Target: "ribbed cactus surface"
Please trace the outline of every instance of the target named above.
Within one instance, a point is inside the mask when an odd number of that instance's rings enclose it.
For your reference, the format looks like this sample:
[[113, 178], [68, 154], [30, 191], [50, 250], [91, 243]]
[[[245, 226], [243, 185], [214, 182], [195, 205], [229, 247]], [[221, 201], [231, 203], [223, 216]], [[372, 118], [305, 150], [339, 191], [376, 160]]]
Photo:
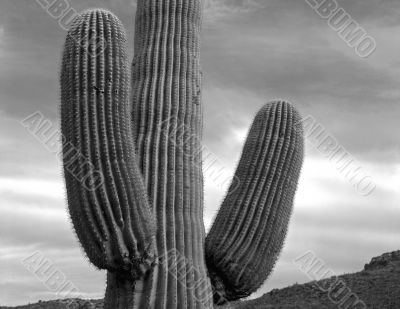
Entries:
[[67, 36], [64, 50], [61, 74], [61, 108], [64, 155], [64, 167], [70, 213], [77, 235], [91, 262], [99, 268], [107, 270], [107, 285], [104, 308], [158, 308], [162, 309], [187, 308], [215, 308], [220, 303], [241, 298], [256, 290], [268, 276], [281, 249], [286, 232], [302, 160], [303, 145], [301, 128], [296, 126], [300, 116], [290, 104], [282, 102], [269, 103], [258, 113], [249, 134], [236, 175], [240, 182], [238, 188], [229, 191], [206, 242], [203, 220], [202, 128], [201, 72], [199, 59], [202, 4], [200, 0], [138, 0], [136, 18], [134, 56], [130, 72], [127, 63], [126, 35], [122, 25], [114, 15], [107, 11], [95, 9], [84, 12], [75, 20]]
[[248, 296], [259, 288], [267, 278], [273, 267], [284, 242], [292, 209], [293, 200], [303, 159], [303, 138], [302, 129], [299, 125], [301, 118], [291, 105], [285, 102], [275, 102], [265, 105], [256, 116], [249, 133], [235, 176], [235, 181], [231, 186], [206, 240], [206, 247], [207, 265], [210, 270], [211, 278], [214, 284], [216, 301], [233, 300]]
[[127, 67], [126, 38], [122, 25], [111, 13], [99, 10], [84, 12], [75, 21], [67, 36], [61, 70], [62, 122], [64, 164], [69, 210], [77, 234], [91, 262], [99, 268], [130, 271], [134, 278], [149, 270], [153, 262], [155, 227], [140, 171], [137, 165], [132, 136], [129, 109], [129, 72]]
[[211, 287], [204, 260], [203, 188], [201, 146], [202, 107], [201, 100], [201, 75], [199, 63], [199, 48], [201, 17], [201, 0], [157, 0], [155, 1], [138, 1], [136, 17], [136, 25], [135, 54], [132, 65], [132, 104], [133, 134], [137, 149], [140, 166], [157, 227], [156, 242], [156, 255], [166, 261], [174, 261], [176, 255], [185, 257], [188, 263], [183, 263], [180, 268], [165, 263], [156, 267], [148, 280], [143, 280], [144, 290], [137, 294], [135, 301], [142, 309], [147, 305], [146, 301], [153, 299], [155, 308], [212, 308]]

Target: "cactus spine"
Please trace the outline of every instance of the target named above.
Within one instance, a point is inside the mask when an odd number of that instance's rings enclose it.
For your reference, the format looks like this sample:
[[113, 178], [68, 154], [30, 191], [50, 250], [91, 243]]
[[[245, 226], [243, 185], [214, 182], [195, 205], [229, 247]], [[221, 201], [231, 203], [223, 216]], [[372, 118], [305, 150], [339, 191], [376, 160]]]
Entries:
[[[302, 130], [295, 130], [295, 123], [299, 116], [288, 103], [278, 102], [265, 106], [257, 116], [248, 137], [236, 175], [241, 182], [239, 188], [227, 196], [206, 242], [203, 220], [203, 184], [201, 146], [202, 127], [201, 73], [199, 61], [199, 42], [202, 8], [201, 0], [138, 0], [136, 17], [135, 52], [131, 73], [131, 85], [128, 70], [125, 32], [119, 20], [110, 12], [95, 9], [83, 13], [76, 19], [67, 36], [61, 72], [62, 128], [64, 139], [64, 166], [69, 208], [76, 233], [90, 261], [99, 268], [108, 270], [105, 308], [214, 308], [213, 297], [219, 303], [240, 298], [253, 292], [265, 280], [272, 268], [285, 236], [302, 159]], [[73, 170], [87, 175], [84, 183], [74, 175]], [[258, 276], [254, 276], [254, 269], [263, 268]]]

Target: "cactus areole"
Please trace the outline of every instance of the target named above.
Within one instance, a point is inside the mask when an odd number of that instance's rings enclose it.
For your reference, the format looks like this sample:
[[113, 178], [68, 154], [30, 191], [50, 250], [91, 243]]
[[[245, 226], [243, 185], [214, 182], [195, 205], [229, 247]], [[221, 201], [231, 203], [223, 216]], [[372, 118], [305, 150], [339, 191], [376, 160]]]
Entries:
[[266, 104], [256, 116], [247, 138], [234, 180], [209, 233], [206, 238], [203, 219], [202, 133], [203, 115], [200, 57], [200, 35], [202, 15], [201, 0], [138, 0], [137, 5], [133, 62], [129, 69], [127, 55], [127, 41], [124, 28], [116, 16], [106, 10], [94, 9], [83, 12], [74, 21], [67, 35], [63, 54], [61, 74], [61, 107], [64, 172], [70, 216], [78, 238], [90, 262], [98, 268], [107, 270], [107, 285], [105, 297], [105, 308], [115, 309], [148, 308], [172, 309], [177, 308], [246, 308], [246, 301], [239, 300], [256, 291], [268, 277], [283, 245], [287, 229], [303, 158], [303, 137], [299, 113], [288, 103], [279, 101]]

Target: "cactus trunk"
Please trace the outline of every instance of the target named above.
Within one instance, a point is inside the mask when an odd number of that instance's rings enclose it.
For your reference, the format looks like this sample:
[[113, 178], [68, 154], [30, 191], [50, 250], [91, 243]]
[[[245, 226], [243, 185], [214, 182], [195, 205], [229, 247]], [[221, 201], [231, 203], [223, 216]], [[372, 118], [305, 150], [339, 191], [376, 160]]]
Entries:
[[[135, 142], [139, 166], [141, 170], [155, 221], [157, 227], [155, 253], [158, 263], [150, 274], [132, 286], [132, 308], [212, 308], [211, 286], [207, 274], [204, 256], [204, 244], [205, 232], [203, 222], [203, 185], [201, 161], [201, 129], [202, 125], [201, 84], [201, 76], [199, 64], [199, 48], [201, 13], [201, 0], [149, 1], [142, 0], [137, 3], [135, 43], [135, 54], [132, 64], [132, 131]], [[118, 276], [111, 275], [112, 281], [118, 281]]]

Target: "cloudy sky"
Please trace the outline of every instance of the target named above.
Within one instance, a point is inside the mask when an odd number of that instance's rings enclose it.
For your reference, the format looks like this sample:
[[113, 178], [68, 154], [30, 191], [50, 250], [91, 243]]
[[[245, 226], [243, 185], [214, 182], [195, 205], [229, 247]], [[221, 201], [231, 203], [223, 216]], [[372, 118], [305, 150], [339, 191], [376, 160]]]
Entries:
[[[277, 98], [284, 98], [294, 103], [305, 117], [309, 116], [323, 128], [324, 136], [328, 136], [351, 156], [354, 168], [358, 168], [377, 187], [368, 195], [362, 194], [347, 175], [318, 147], [318, 140], [312, 136], [308, 139], [306, 157], [287, 241], [275, 271], [258, 295], [275, 288], [310, 280], [294, 264], [292, 260], [310, 250], [337, 274], [360, 270], [371, 257], [400, 248], [400, 136], [398, 132], [400, 115], [400, 40], [400, 2], [396, 0], [365, 0], [337, 1], [339, 5], [377, 41], [376, 52], [363, 59], [303, 0], [211, 0], [206, 3], [202, 43], [202, 64], [204, 72], [205, 136], [204, 144], [217, 158], [229, 175], [233, 173], [248, 128], [256, 111], [267, 101]], [[39, 110], [56, 131], [59, 124], [59, 93], [58, 78], [61, 50], [66, 31], [34, 0], [0, 0], [0, 305], [14, 305], [59, 297], [23, 266], [20, 260], [38, 251], [78, 289], [79, 295], [89, 298], [102, 298], [105, 285], [104, 272], [97, 271], [84, 259], [68, 219], [60, 162], [54, 154], [50, 152], [21, 126], [21, 120]], [[135, 5], [132, 0], [69, 0], [69, 4], [78, 11], [93, 6], [108, 8], [116, 13], [129, 31], [132, 45]], [[209, 227], [223, 197], [224, 189], [207, 176], [205, 224]]]

